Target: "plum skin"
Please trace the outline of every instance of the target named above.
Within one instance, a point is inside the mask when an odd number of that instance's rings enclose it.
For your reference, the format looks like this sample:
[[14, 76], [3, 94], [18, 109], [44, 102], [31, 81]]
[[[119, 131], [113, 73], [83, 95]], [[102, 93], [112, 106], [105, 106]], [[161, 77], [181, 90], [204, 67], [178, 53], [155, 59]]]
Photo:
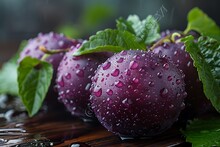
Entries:
[[182, 70], [185, 75], [185, 80], [187, 96], [185, 101], [186, 107], [182, 114], [184, 115], [185, 119], [191, 119], [196, 116], [198, 116], [206, 112], [211, 109], [211, 104], [209, 100], [206, 97], [203, 91], [202, 83], [199, 80], [198, 74], [196, 69], [193, 65], [193, 61], [189, 54], [185, 50], [185, 46], [182, 42], [176, 43], [170, 42], [166, 42], [161, 45], [154, 48], [153, 53], [157, 53], [161, 56], [165, 56], [171, 60], [176, 64], [178, 68]]
[[[91, 93], [89, 89], [90, 89], [91, 83], [91, 78], [94, 74], [94, 73], [98, 66], [99, 65], [112, 55], [111, 53], [94, 53], [85, 55], [77, 56], [73, 56], [73, 53], [78, 49], [73, 49], [65, 54], [58, 68], [57, 75], [56, 83], [58, 92], [58, 100], [62, 102], [70, 113], [74, 116], [80, 117], [84, 119], [85, 120], [94, 119], [94, 116], [89, 106], [89, 97]], [[77, 48], [80, 46], [76, 47]]]
[[91, 106], [96, 116], [103, 126], [115, 134], [122, 136], [131, 137], [154, 136], [159, 134], [171, 127], [173, 123], [177, 120], [181, 110], [184, 108], [184, 99], [186, 95], [183, 78], [184, 76], [179, 69], [166, 58], [160, 58], [151, 52], [128, 50], [130, 51], [123, 51], [111, 57], [99, 67], [93, 79], [93, 83], [91, 89], [92, 93], [90, 98]]

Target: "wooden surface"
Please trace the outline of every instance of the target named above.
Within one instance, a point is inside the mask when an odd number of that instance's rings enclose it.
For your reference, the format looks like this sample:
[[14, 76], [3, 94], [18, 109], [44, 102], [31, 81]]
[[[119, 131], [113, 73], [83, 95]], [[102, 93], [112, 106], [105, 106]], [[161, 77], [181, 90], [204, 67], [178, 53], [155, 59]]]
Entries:
[[26, 113], [23, 109], [18, 99], [11, 98], [7, 98], [2, 104], [6, 104], [8, 106], [0, 108], [0, 146], [16, 146], [20, 147], [39, 146], [52, 146], [61, 147], [68, 146], [77, 147], [92, 146], [97, 147], [118, 146], [122, 147], [137, 146], [143, 147], [144, 146], [168, 146], [172, 147], [174, 146], [178, 147], [183, 146], [190, 146], [190, 144], [185, 143], [183, 138], [178, 130], [174, 126], [169, 130], [163, 134], [154, 138], [150, 138], [130, 140], [122, 140], [117, 136], [109, 132], [98, 123], [96, 122], [83, 122], [82, 120], [73, 117], [67, 112], [63, 109], [54, 108], [47, 110], [44, 109], [33, 118], [28, 118]]

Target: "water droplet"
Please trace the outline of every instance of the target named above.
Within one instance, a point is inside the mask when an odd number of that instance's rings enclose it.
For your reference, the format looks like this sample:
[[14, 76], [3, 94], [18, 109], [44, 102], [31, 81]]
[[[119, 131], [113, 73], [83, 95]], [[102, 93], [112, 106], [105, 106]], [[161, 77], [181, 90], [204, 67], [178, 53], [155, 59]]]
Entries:
[[114, 69], [111, 73], [112, 76], [117, 77], [119, 75], [120, 71], [119, 69]]
[[166, 42], [165, 44], [164, 42], [163, 47], [167, 49], [168, 47], [169, 49], [169, 46]]
[[58, 84], [60, 87], [64, 87], [65, 83], [64, 82], [63, 76], [62, 75], [59, 81], [58, 80]]
[[28, 49], [25, 51], [25, 55], [29, 54], [30, 53], [30, 49]]
[[58, 44], [61, 48], [64, 44], [64, 41], [59, 41]]
[[88, 83], [85, 88], [86, 92], [87, 91], [90, 89], [91, 85], [91, 83]]
[[109, 62], [104, 62], [102, 65], [103, 70], [107, 70], [111, 65], [111, 63]]
[[151, 87], [155, 86], [154, 85], [154, 82], [152, 81], [151, 81], [147, 84]]
[[66, 90], [66, 94], [67, 94], [71, 91], [69, 90], [70, 89]]
[[124, 85], [123, 82], [119, 81], [117, 81], [116, 83], [115, 81], [115, 86], [119, 88], [120, 88]]
[[135, 55], [133, 58], [137, 60], [140, 60], [140, 56], [139, 55]]
[[124, 51], [121, 51], [121, 55], [127, 55], [127, 51], [126, 50], [122, 50]]
[[172, 76], [168, 76], [167, 79], [169, 81], [173, 80], [172, 79]]
[[178, 86], [181, 82], [181, 80], [179, 79], [178, 80], [177, 78], [176, 83]]
[[163, 66], [164, 69], [168, 70], [169, 68], [169, 64], [168, 63], [164, 63]]
[[183, 46], [185, 45], [181, 46], [181, 50], [185, 50], [185, 46]]
[[187, 97], [187, 92], [184, 92], [183, 95], [184, 98]]
[[75, 67], [75, 68], [79, 68], [80, 66], [78, 63]]
[[70, 73], [66, 73], [65, 78], [67, 79], [71, 79], [71, 74]]
[[97, 86], [96, 86], [93, 91], [95, 95], [95, 96], [100, 97], [102, 94], [102, 88], [101, 88]]
[[138, 63], [135, 61], [131, 61], [129, 65], [129, 68], [132, 69], [136, 69], [138, 67]]
[[125, 72], [126, 75], [130, 76], [131, 75], [131, 71], [128, 69], [126, 69]]
[[72, 60], [79, 60], [80, 58], [80, 56], [74, 56], [73, 55]]
[[177, 55], [177, 51], [174, 51], [174, 55]]
[[190, 67], [191, 66], [191, 62], [190, 61], [187, 63], [187, 67]]
[[181, 97], [181, 94], [179, 93], [177, 93], [176, 97], [179, 98]]
[[80, 77], [84, 77], [84, 71], [80, 69], [76, 71], [76, 75]]
[[183, 102], [181, 105], [181, 109], [184, 109], [185, 108], [185, 104]]
[[162, 98], [163, 96], [165, 99], [168, 95], [168, 89], [164, 88], [160, 90], [160, 94]]
[[145, 98], [150, 98], [150, 95], [146, 94], [148, 95], [145, 95]]
[[111, 96], [113, 93], [114, 92], [110, 89], [107, 89], [106, 93]]
[[132, 79], [132, 80], [135, 84], [139, 83], [139, 79], [135, 78]]
[[169, 107], [170, 109], [174, 108], [174, 105], [172, 103]]
[[124, 105], [126, 103], [128, 99], [126, 97], [122, 102]]
[[162, 73], [160, 72], [157, 73], [158, 78], [162, 78]]
[[117, 63], [122, 63], [124, 60], [124, 58], [119, 58], [117, 61]]

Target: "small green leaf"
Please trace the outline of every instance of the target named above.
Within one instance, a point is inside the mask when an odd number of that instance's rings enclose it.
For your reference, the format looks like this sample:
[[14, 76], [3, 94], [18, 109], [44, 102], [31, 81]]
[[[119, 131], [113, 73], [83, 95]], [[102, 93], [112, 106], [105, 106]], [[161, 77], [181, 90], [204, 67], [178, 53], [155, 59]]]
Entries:
[[22, 101], [26, 108], [29, 114], [29, 116], [32, 116], [36, 114], [39, 110], [45, 98], [47, 92], [50, 85], [53, 73], [53, 69], [52, 65], [46, 62], [39, 60], [35, 58], [27, 57], [25, 57], [20, 63], [19, 67], [18, 68], [18, 80], [19, 94], [22, 100]]
[[187, 127], [185, 131], [184, 129], [182, 132], [186, 137], [186, 141], [188, 142], [191, 142], [193, 147], [209, 147], [220, 146], [220, 118], [218, 117], [212, 117], [214, 118], [205, 119], [201, 119], [192, 121]]
[[188, 24], [186, 30], [185, 29], [184, 33], [188, 33], [190, 30], [194, 30], [205, 36], [209, 36], [214, 38], [218, 40], [220, 40], [220, 29], [217, 25], [214, 20], [213, 20], [209, 17], [203, 11], [198, 8], [193, 8], [188, 14]]
[[126, 31], [122, 31], [109, 29], [105, 29], [107, 30], [97, 32], [97, 34], [90, 37], [89, 40], [90, 41], [85, 42], [75, 53], [74, 51], [74, 55], [79, 55], [97, 52], [111, 51], [112, 52], [119, 52], [123, 50], [134, 49], [146, 50], [145, 44], [140, 41], [136, 36]]
[[200, 37], [196, 43], [194, 42], [194, 38], [191, 36], [189, 36], [183, 39], [183, 40], [186, 46], [186, 49], [194, 60], [194, 65], [197, 69], [199, 76], [200, 80], [202, 81], [203, 85], [204, 92], [206, 96], [210, 100], [212, 104], [219, 113], [220, 111], [220, 43], [216, 40], [209, 37]]
[[134, 24], [132, 22], [128, 21], [121, 17], [122, 18], [117, 19], [116, 22], [117, 29], [121, 31], [127, 31], [133, 34], [135, 34], [135, 32], [132, 26]]
[[129, 16], [127, 20], [130, 22], [132, 22], [132, 26], [135, 31], [136, 36], [140, 37], [145, 43], [146, 44], [150, 44], [154, 42], [155, 41], [160, 38], [160, 32], [159, 34], [160, 29], [159, 25], [155, 18], [154, 17], [150, 15], [145, 19], [141, 21], [139, 20], [138, 16], [134, 15], [133, 16]]
[[129, 31], [129, 32], [134, 34], [142, 40], [147, 45], [151, 44], [155, 41], [160, 38], [160, 34], [159, 31], [160, 31], [158, 22], [156, 20], [153, 16], [150, 15], [145, 19], [141, 21], [137, 15], [131, 15], [126, 19], [128, 20], [122, 19], [124, 18], [120, 18], [115, 22], [117, 22], [117, 26], [118, 30], [125, 30]]
[[8, 62], [6, 63], [5, 63], [0, 71], [0, 94], [9, 94], [17, 96], [18, 94], [17, 76], [17, 65], [13, 63], [9, 62]]

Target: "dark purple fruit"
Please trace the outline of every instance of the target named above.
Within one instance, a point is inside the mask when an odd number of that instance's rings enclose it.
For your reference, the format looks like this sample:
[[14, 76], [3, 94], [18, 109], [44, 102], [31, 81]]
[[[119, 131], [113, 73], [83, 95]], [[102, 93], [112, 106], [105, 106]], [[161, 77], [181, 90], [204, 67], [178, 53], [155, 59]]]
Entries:
[[192, 117], [203, 113], [210, 109], [211, 105], [211, 104], [204, 94], [202, 84], [199, 80], [198, 75], [198, 73], [196, 69], [193, 65], [193, 61], [190, 56], [185, 50], [185, 46], [182, 42], [178, 43], [166, 42], [155, 48], [154, 47], [153, 53], [157, 53], [161, 56], [166, 56], [172, 60], [177, 66], [178, 68], [182, 70], [185, 75], [186, 91], [188, 95], [187, 94], [186, 103], [186, 109], [183, 111], [186, 111], [189, 116], [189, 118], [193, 118]]
[[93, 76], [92, 94], [90, 99], [91, 103], [91, 107], [101, 124], [110, 131], [121, 136], [131, 137], [152, 136], [159, 134], [171, 127], [173, 123], [177, 120], [181, 110], [184, 108], [184, 97], [186, 96], [183, 77], [184, 76], [177, 67], [166, 58], [160, 58], [156, 53], [134, 50], [130, 50], [128, 51], [123, 51], [111, 57], [98, 68], [94, 78]]
[[[40, 47], [44, 46], [43, 47], [50, 51], [52, 50], [59, 49], [65, 49], [73, 47], [79, 43], [79, 42], [75, 40], [71, 40], [67, 38], [61, 34], [57, 34], [52, 32], [51, 33], [45, 34], [40, 33], [36, 38], [32, 39], [30, 39], [24, 49], [20, 54], [20, 56], [18, 60], [19, 63], [24, 57], [29, 56], [40, 59], [42, 59], [42, 58], [45, 54], [44, 52], [40, 50]], [[52, 101], [54, 101], [56, 100], [52, 98], [57, 96], [55, 92], [53, 87], [55, 84], [56, 71], [60, 62], [62, 59], [65, 53], [63, 52], [60, 53], [51, 55], [45, 59], [47, 61], [53, 65], [54, 73], [51, 85], [49, 89], [49, 91], [47, 95], [47, 99], [45, 100], [51, 99], [53, 99], [50, 101], [48, 102], [53, 103]]]
[[89, 101], [89, 97], [91, 93], [89, 89], [90, 89], [91, 83], [91, 77], [94, 76], [94, 72], [100, 64], [104, 62], [109, 56], [111, 54], [103, 53], [97, 53], [80, 56], [73, 56], [75, 49], [73, 49], [73, 50], [67, 53], [66, 54], [58, 67], [57, 80], [56, 80], [59, 97], [58, 99], [63, 102], [66, 107], [72, 114], [72, 115], [81, 117], [87, 119], [93, 117], [93, 115], [89, 107], [88, 106]]

